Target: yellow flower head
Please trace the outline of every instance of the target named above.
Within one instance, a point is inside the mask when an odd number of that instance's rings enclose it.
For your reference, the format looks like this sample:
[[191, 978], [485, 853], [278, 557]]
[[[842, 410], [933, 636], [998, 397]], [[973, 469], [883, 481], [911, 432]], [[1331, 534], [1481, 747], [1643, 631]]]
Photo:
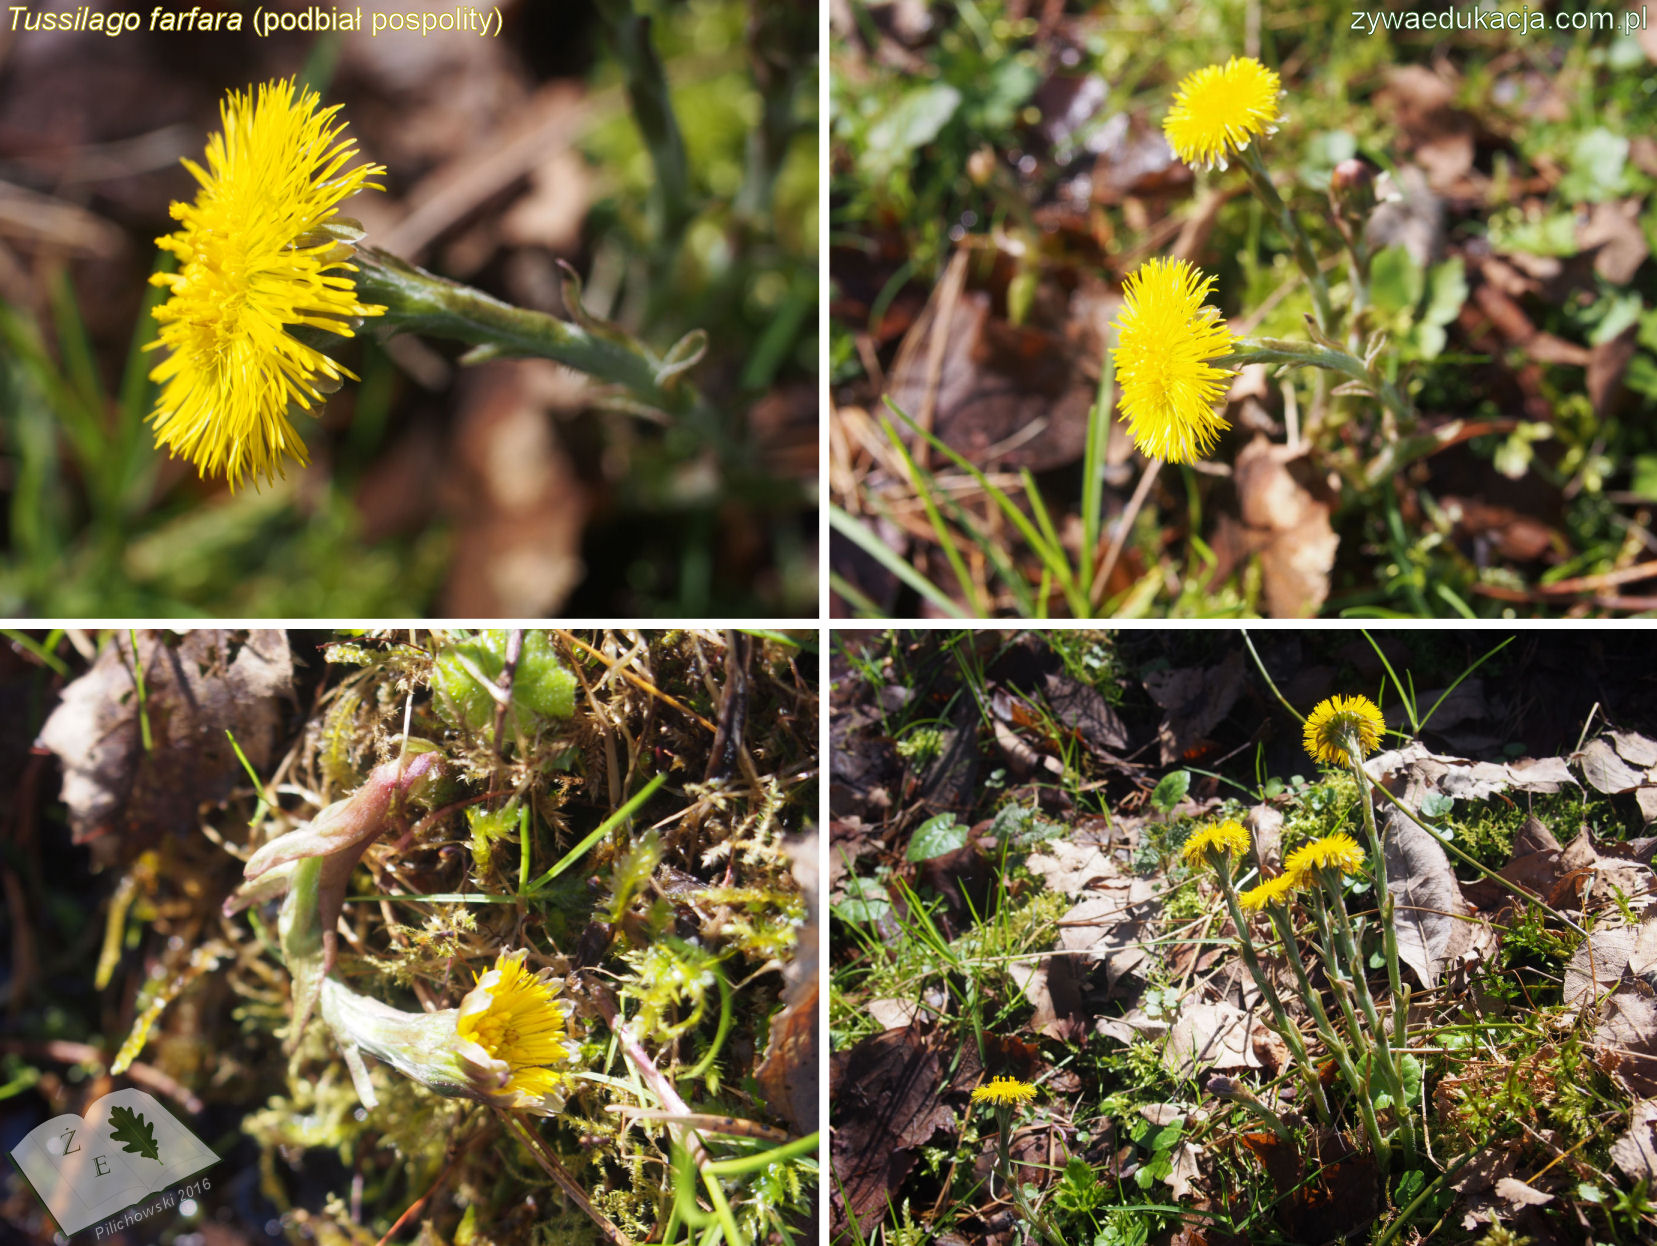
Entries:
[[1249, 850], [1250, 840], [1247, 831], [1233, 819], [1201, 829], [1190, 837], [1181, 850], [1181, 858], [1187, 865], [1197, 865], [1206, 860], [1211, 851], [1237, 856], [1243, 855]]
[[976, 1088], [972, 1093], [971, 1099], [974, 1103], [987, 1102], [997, 1105], [1016, 1105], [1032, 1101], [1037, 1093], [1033, 1085], [1011, 1078], [998, 1076], [989, 1083]]
[[456, 1026], [461, 1042], [458, 1054], [475, 1088], [496, 1104], [550, 1114], [560, 1110], [569, 1078], [561, 1069], [575, 1062], [580, 1049], [570, 1035], [570, 1005], [555, 998], [559, 988], [548, 969], [532, 975], [524, 967], [525, 950], [510, 954], [499, 954], [493, 969], [482, 975], [460, 1005]]
[[1300, 884], [1300, 879], [1288, 872], [1239, 893], [1237, 898], [1240, 908], [1245, 912], [1260, 912], [1270, 905], [1281, 901]]
[[1345, 697], [1337, 695], [1320, 702], [1304, 722], [1304, 741], [1306, 750], [1312, 758], [1333, 765], [1344, 766], [1350, 763], [1346, 745], [1355, 740], [1361, 756], [1375, 750], [1386, 724], [1379, 708], [1363, 696]]
[[357, 149], [332, 120], [339, 106], [319, 110], [320, 97], [287, 79], [229, 95], [221, 106], [223, 131], [209, 138], [205, 168], [183, 161], [200, 186], [194, 203], [170, 206], [180, 228], [156, 242], [179, 259], [178, 271], [151, 277], [171, 295], [153, 314], [162, 325], [156, 342], [170, 353], [149, 375], [162, 387], [151, 421], [159, 444], [192, 461], [204, 476], [223, 473], [234, 490], [245, 472], [258, 482], [285, 474], [284, 455], [306, 463], [306, 448], [288, 418], [293, 405], [309, 410], [351, 374], [293, 331], [303, 327], [351, 337], [353, 319], [382, 313], [386, 309], [357, 301], [348, 247], [321, 231], [344, 199], [371, 184], [381, 165], [364, 165], [342, 171]]
[[1282, 88], [1279, 76], [1251, 57], [1232, 57], [1224, 66], [1210, 65], [1187, 76], [1179, 85], [1173, 106], [1163, 122], [1164, 135], [1179, 158], [1187, 164], [1226, 167], [1228, 153], [1246, 148], [1253, 137], [1274, 134], [1279, 117], [1278, 100]]
[[1288, 855], [1284, 862], [1285, 876], [1304, 881], [1313, 871], [1323, 868], [1335, 869], [1342, 874], [1354, 874], [1363, 866], [1364, 854], [1354, 839], [1343, 833], [1336, 833], [1307, 843]]
[[1210, 360], [1231, 351], [1233, 337], [1215, 309], [1203, 303], [1214, 281], [1183, 260], [1152, 258], [1128, 276], [1123, 288], [1124, 302], [1115, 324], [1119, 337], [1113, 356], [1121, 389], [1121, 407], [1134, 442], [1145, 455], [1173, 463], [1190, 463], [1208, 454], [1227, 423], [1213, 408], [1224, 396], [1231, 372], [1212, 366]]

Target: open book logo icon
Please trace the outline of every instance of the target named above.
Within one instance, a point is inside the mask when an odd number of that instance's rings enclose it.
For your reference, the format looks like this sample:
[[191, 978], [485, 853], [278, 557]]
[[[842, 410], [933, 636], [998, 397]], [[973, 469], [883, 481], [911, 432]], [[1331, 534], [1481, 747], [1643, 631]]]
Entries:
[[94, 1101], [83, 1116], [63, 1114], [35, 1127], [10, 1154], [66, 1234], [72, 1234], [212, 1165], [219, 1158], [146, 1092], [125, 1088]]

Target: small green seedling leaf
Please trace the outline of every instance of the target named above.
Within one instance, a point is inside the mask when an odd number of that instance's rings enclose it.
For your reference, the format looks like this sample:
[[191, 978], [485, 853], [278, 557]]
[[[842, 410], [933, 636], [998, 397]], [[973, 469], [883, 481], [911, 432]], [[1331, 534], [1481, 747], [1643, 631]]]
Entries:
[[1189, 790], [1191, 778], [1190, 771], [1180, 770], [1166, 775], [1159, 781], [1150, 798], [1152, 806], [1166, 815], [1184, 798]]
[[885, 889], [877, 880], [870, 878], [853, 878], [846, 883], [845, 898], [831, 906], [834, 914], [845, 921], [860, 924], [874, 924], [891, 914], [893, 906]]
[[146, 1121], [143, 1115], [129, 1108], [118, 1105], [110, 1109], [111, 1138], [122, 1145], [124, 1152], [137, 1154], [160, 1163], [159, 1151], [152, 1125]]
[[911, 839], [905, 858], [912, 862], [927, 861], [959, 849], [965, 845], [969, 828], [958, 822], [953, 814], [942, 814], [929, 819], [918, 828]]
[[1445, 794], [1433, 792], [1425, 795], [1421, 800], [1420, 811], [1423, 816], [1429, 818], [1439, 818], [1449, 813], [1454, 805], [1454, 798]]

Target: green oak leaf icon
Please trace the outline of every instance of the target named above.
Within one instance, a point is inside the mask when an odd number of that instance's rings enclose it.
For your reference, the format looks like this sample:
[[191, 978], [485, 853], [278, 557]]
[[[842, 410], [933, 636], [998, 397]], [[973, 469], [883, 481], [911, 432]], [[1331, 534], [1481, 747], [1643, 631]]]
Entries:
[[152, 1125], [146, 1121], [142, 1114], [122, 1106], [113, 1106], [110, 1114], [112, 1139], [122, 1144], [124, 1152], [139, 1154], [160, 1163], [159, 1152]]

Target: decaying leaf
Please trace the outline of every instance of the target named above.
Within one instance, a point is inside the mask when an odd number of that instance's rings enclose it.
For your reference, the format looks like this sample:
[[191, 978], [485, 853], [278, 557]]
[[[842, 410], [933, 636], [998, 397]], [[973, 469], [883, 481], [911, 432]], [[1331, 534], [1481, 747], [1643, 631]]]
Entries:
[[1504, 1177], [1496, 1182], [1495, 1191], [1498, 1196], [1513, 1206], [1541, 1205], [1551, 1201], [1554, 1196], [1539, 1190], [1513, 1177]]
[[1190, 668], [1149, 673], [1144, 678], [1145, 689], [1164, 712], [1164, 718], [1158, 729], [1162, 765], [1167, 765], [1181, 760], [1188, 749], [1214, 729], [1229, 713], [1243, 690], [1245, 669], [1241, 652], [1232, 651], [1217, 667], [1206, 669]]
[[1456, 959], [1472, 937], [1463, 918], [1467, 908], [1446, 853], [1436, 839], [1399, 810], [1389, 807], [1385, 814], [1384, 854], [1388, 885], [1394, 904], [1394, 920], [1399, 958], [1408, 965], [1425, 988], [1436, 986], [1445, 966]]
[[1258, 1018], [1227, 1002], [1195, 1002], [1187, 1000], [1182, 1006], [1170, 1032], [1164, 1054], [1164, 1064], [1174, 1075], [1190, 1077], [1202, 1069], [1229, 1070], [1265, 1067], [1265, 1062], [1257, 1051], [1254, 1031], [1264, 1028]]
[[907, 1027], [872, 1037], [835, 1056], [830, 1078], [836, 1089], [836, 1122], [830, 1139], [834, 1181], [829, 1184], [832, 1214], [831, 1236], [837, 1238], [849, 1231], [865, 1238], [886, 1213], [889, 1195], [900, 1188], [915, 1160], [915, 1149], [929, 1141], [937, 1130], [954, 1126], [954, 1114], [941, 1098], [942, 1070], [938, 1055], [918, 1032]]
[[1073, 897], [1084, 897], [1095, 883], [1121, 879], [1123, 870], [1102, 846], [1066, 840], [1056, 840], [1042, 852], [1032, 853], [1027, 859], [1027, 868], [1051, 889]]
[[1411, 783], [1420, 783], [1425, 792], [1436, 792], [1459, 799], [1476, 800], [1509, 790], [1542, 794], [1558, 792], [1564, 786], [1574, 786], [1576, 781], [1565, 758], [1551, 758], [1505, 763], [1474, 762], [1463, 758], [1435, 754], [1419, 742], [1412, 742], [1403, 748], [1379, 753], [1365, 762], [1366, 768], [1378, 783], [1393, 775]]
[[1260, 434], [1238, 454], [1233, 472], [1248, 546], [1259, 554], [1266, 611], [1273, 618], [1303, 618], [1317, 615], [1326, 598], [1339, 539], [1331, 524], [1330, 490], [1319, 477], [1306, 448], [1275, 445]]
[[1624, 980], [1606, 1003], [1602, 1018], [1593, 1035], [1595, 1058], [1600, 1067], [1637, 1098], [1657, 1097], [1657, 994], [1643, 979]]
[[1576, 757], [1586, 782], [1596, 790], [1606, 794], [1619, 794], [1633, 790], [1647, 780], [1644, 772], [1633, 768], [1622, 759], [1609, 740], [1597, 738], [1588, 742]]
[[1657, 1102], [1642, 1100], [1634, 1104], [1631, 1112], [1629, 1129], [1612, 1143], [1610, 1150], [1611, 1159], [1624, 1174], [1634, 1181], [1657, 1182], [1657, 1132], [1653, 1128], [1657, 1123]]
[[1636, 941], [1636, 929], [1626, 926], [1596, 927], [1576, 950], [1567, 966], [1563, 991], [1563, 1002], [1570, 1006], [1587, 1007], [1594, 1005], [1604, 993], [1614, 988], [1626, 969]]
[[[196, 629], [182, 634], [139, 631], [136, 668], [130, 632], [115, 630], [88, 672], [70, 684], [40, 734], [40, 743], [63, 760], [63, 795], [76, 843], [115, 832], [140, 836], [195, 828], [201, 803], [223, 800], [245, 775], [226, 734], [229, 730], [256, 771], [267, 771], [292, 691], [293, 665], [285, 635], [281, 631]], [[145, 746], [143, 721], [147, 718], [150, 747]], [[137, 676], [141, 669], [144, 691], [140, 698]]]
[[754, 1073], [769, 1106], [801, 1135], [818, 1130], [818, 1043], [819, 981], [817, 949], [818, 915], [818, 836], [815, 829], [787, 844], [792, 873], [806, 904], [806, 918], [797, 935], [795, 954], [783, 967], [782, 1007], [771, 1023], [765, 1055]]
[[1125, 974], [1135, 972], [1151, 962], [1152, 954], [1144, 944], [1151, 936], [1150, 927], [1161, 906], [1156, 889], [1148, 879], [1118, 879], [1076, 904], [1059, 922], [1058, 952], [1083, 955], [1089, 963], [1104, 962], [1107, 984], [1112, 989]]
[[1657, 880], [1649, 865], [1602, 849], [1594, 841], [1589, 831], [1585, 828], [1562, 852], [1559, 859], [1561, 877], [1549, 901], [1556, 904], [1566, 900], [1586, 904], [1592, 911], [1615, 907], [1619, 895], [1624, 899], [1632, 899], [1657, 890]]
[[1200, 1175], [1198, 1162], [1201, 1157], [1201, 1151], [1194, 1143], [1181, 1141], [1170, 1156], [1170, 1169], [1161, 1179], [1168, 1185], [1175, 1200], [1182, 1200], [1193, 1192], [1193, 1183]]

